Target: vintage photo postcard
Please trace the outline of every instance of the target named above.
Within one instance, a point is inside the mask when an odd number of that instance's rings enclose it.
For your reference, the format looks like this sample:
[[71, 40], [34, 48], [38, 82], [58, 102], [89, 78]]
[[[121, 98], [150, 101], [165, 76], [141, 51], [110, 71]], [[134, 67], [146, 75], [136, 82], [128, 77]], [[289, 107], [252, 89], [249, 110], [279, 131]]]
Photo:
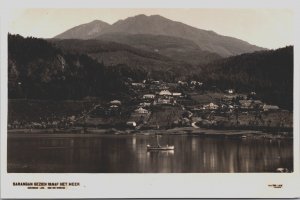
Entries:
[[210, 197], [293, 198], [300, 196], [299, 153], [299, 41], [296, 37], [299, 30], [296, 25], [299, 15], [296, 1], [250, 1], [243, 3], [231, 0], [222, 2], [207, 1], [191, 2], [174, 1], [174, 6], [156, 1], [143, 3], [128, 0], [111, 3], [105, 1], [91, 2], [75, 1], [73, 6], [66, 1], [52, 1], [45, 5], [33, 0], [23, 4], [2, 2], [1, 21], [1, 198], [104, 198], [111, 197], [134, 198], [206, 198]]

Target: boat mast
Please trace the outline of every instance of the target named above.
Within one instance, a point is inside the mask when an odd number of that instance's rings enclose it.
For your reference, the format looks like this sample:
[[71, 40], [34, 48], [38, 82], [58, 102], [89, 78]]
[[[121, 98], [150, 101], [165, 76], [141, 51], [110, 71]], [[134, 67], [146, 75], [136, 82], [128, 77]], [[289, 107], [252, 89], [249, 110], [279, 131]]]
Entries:
[[[161, 147], [159, 143], [159, 136], [156, 131], [156, 135], [157, 145], [159, 147]], [[157, 123], [157, 130], [159, 130], [159, 125]]]
[[159, 136], [160, 135], [156, 134], [157, 144], [158, 147], [161, 147], [159, 143]]

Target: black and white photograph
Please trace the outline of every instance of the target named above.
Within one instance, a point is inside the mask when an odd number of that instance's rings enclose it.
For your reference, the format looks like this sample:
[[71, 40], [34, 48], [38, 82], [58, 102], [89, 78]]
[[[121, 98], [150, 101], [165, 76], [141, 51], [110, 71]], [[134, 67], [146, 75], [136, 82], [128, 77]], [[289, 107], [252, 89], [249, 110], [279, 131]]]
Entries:
[[19, 4], [14, 0], [1, 9], [1, 132], [1, 197], [10, 198], [200, 198], [278, 198], [299, 196], [299, 114], [299, 42], [296, 36], [300, 32], [295, 25], [300, 13], [296, 8], [297, 3], [266, 0], [258, 2], [228, 0], [219, 4], [202, 0], [203, 4], [188, 1], [184, 4], [178, 0], [171, 4], [162, 4], [156, 1], [112, 0], [116, 3], [101, 0], [87, 3], [77, 0], [72, 5], [66, 0], [62, 0], [63, 4], [47, 1], [43, 4], [35, 0], [25, 0]]
[[23, 11], [14, 20], [8, 35], [8, 110], [7, 171], [14, 173], [209, 173], [293, 172], [293, 62], [292, 15], [289, 10], [247, 9], [62, 9], [28, 9]]

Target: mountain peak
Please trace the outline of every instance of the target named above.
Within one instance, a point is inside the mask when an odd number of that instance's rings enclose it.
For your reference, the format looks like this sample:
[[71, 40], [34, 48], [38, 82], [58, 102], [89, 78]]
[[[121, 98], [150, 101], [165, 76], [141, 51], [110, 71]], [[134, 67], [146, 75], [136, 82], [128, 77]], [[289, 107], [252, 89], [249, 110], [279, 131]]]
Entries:
[[95, 37], [100, 34], [100, 33], [111, 25], [107, 23], [100, 20], [93, 20], [93, 21], [74, 27], [56, 36], [55, 37], [55, 38], [60, 39], [90, 39]]
[[164, 17], [163, 17], [160, 15], [150, 15], [148, 16], [144, 14], [139, 14], [131, 17], [129, 17], [127, 18], [122, 20], [118, 20], [117, 22], [112, 25], [115, 25], [120, 24], [126, 22], [124, 23], [128, 23], [145, 22], [149, 22], [147, 23], [151, 22], [153, 23], [158, 20], [172, 21], [168, 19]]
[[109, 24], [101, 20], [96, 19], [96, 20], [91, 21], [91, 22], [85, 24], [96, 24], [100, 23]]
[[147, 15], [143, 14], [139, 14], [134, 16], [131, 18], [144, 17], [149, 17]]
[[128, 17], [131, 18], [165, 18], [160, 15], [156, 14], [152, 15], [139, 14], [132, 17]]
[[[166, 19], [168, 18], [163, 17], [163, 16], [156, 14], [154, 15], [150, 15], [149, 18], [157, 18]], [[168, 20], [169, 20], [170, 19], [168, 19]]]

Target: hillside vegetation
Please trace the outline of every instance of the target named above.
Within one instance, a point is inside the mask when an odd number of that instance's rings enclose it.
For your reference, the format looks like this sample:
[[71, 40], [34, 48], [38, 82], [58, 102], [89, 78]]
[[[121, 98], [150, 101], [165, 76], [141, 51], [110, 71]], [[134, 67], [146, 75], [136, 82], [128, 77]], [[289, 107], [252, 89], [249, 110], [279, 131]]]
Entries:
[[54, 47], [45, 40], [33, 38], [24, 38], [18, 35], [8, 35], [8, 98], [23, 98], [46, 99], [79, 99], [88, 96], [104, 96], [117, 92], [121, 92], [125, 90], [121, 75], [106, 67], [102, 64], [83, 54], [75, 54], [62, 52], [60, 49]]
[[246, 54], [218, 60], [209, 64], [201, 66], [198, 71], [190, 76], [203, 81], [210, 85], [214, 85], [223, 89], [234, 88], [240, 91], [256, 91], [265, 101], [279, 105], [284, 108], [293, 109], [293, 103], [293, 46], [287, 46], [289, 47], [281, 48], [276, 50], [264, 51]]
[[174, 60], [181, 61], [194, 65], [203, 64], [208, 63], [222, 57], [218, 54], [207, 51], [203, 51], [199, 46], [190, 40], [185, 39], [181, 38], [162, 35], [138, 34], [127, 34], [113, 33], [111, 34], [104, 34], [96, 38], [103, 41], [113, 41], [118, 43], [125, 44], [132, 46], [136, 48], [151, 52], [155, 52]]
[[[173, 81], [178, 77], [186, 73], [195, 67], [190, 64], [181, 60], [174, 60], [174, 59], [156, 52], [140, 49], [124, 44], [113, 42], [108, 42], [100, 40], [73, 40], [50, 40], [56, 47], [61, 49], [67, 53], [78, 53], [88, 55], [92, 58], [105, 65], [106, 66], [119, 70], [120, 68], [125, 69], [132, 72], [136, 71], [137, 73], [133, 74], [133, 78], [142, 79], [146, 78], [146, 76], [158, 79], [162, 79], [166, 80]], [[163, 71], [165, 73], [160, 73]]]

